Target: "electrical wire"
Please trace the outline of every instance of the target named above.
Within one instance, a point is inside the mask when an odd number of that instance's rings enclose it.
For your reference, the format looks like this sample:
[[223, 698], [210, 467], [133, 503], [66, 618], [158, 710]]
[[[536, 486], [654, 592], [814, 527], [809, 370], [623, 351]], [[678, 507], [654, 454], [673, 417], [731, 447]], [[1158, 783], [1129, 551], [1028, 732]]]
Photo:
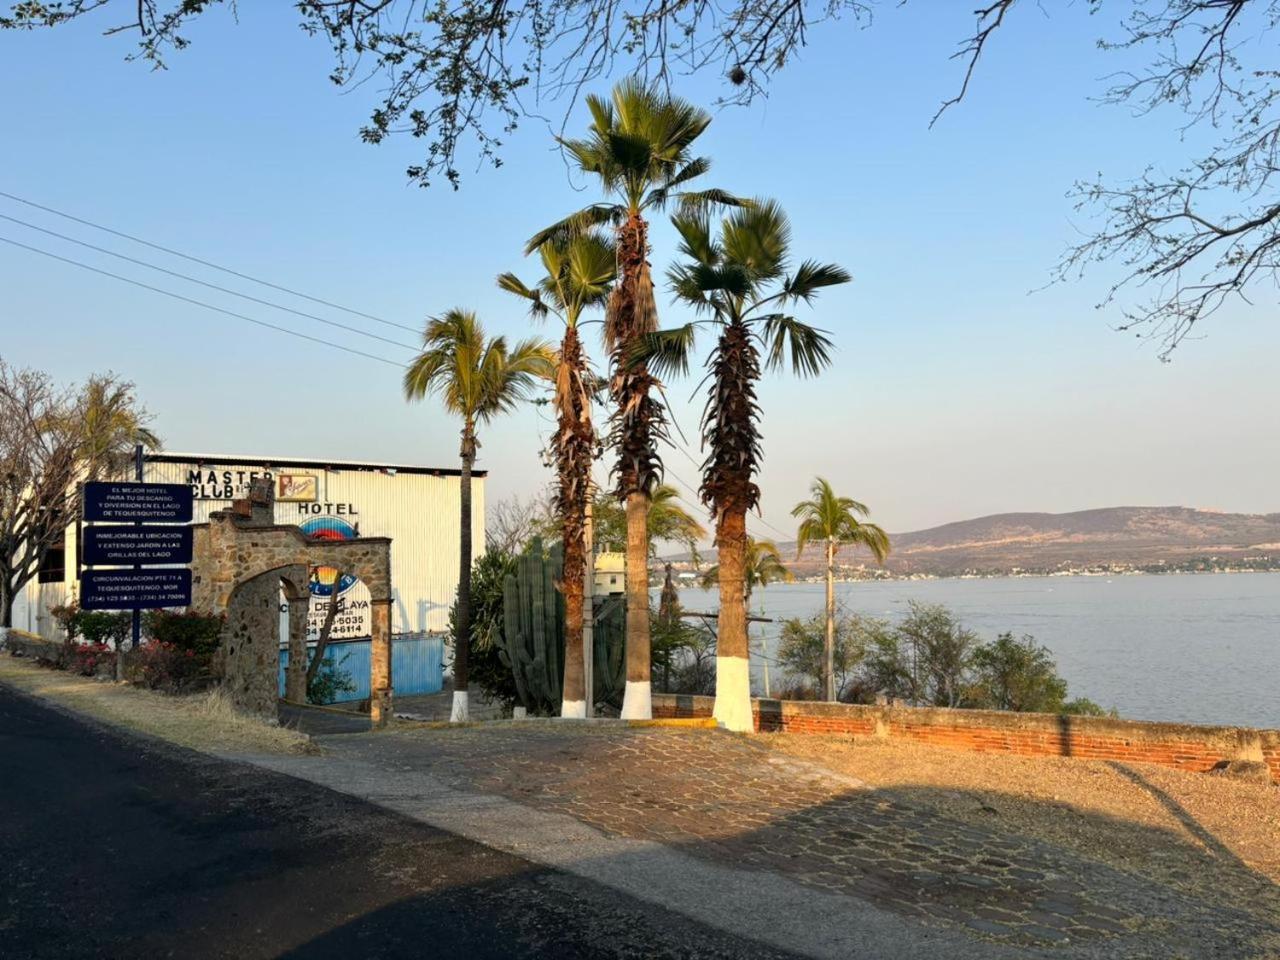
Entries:
[[17, 195], [0, 190], [0, 196], [25, 205], [92, 228], [254, 283], [388, 326], [402, 329], [415, 334], [421, 333], [418, 329], [300, 292], [180, 251], [35, 202]]
[[55, 260], [205, 309], [243, 320], [253, 324], [293, 336], [327, 347], [403, 369], [407, 364], [368, 353], [283, 327], [157, 287], [74, 260], [0, 235], [0, 241]]
[[326, 325], [391, 345], [417, 351], [417, 346], [388, 338], [358, 328], [250, 295], [159, 266], [144, 260], [134, 258], [40, 226], [0, 213], [0, 218], [27, 228], [85, 248], [189, 282], [275, 309], [313, 320]]

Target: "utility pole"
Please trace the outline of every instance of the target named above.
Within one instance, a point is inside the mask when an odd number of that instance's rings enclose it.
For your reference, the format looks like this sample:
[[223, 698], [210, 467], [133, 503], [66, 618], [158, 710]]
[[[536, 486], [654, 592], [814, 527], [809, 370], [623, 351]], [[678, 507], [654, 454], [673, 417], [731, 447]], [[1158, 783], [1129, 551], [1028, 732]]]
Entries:
[[588, 719], [594, 716], [594, 620], [595, 614], [593, 590], [594, 586], [594, 547], [593, 514], [594, 484], [588, 478], [584, 520], [584, 578], [583, 601], [584, 611], [582, 632], [584, 689], [585, 697], [585, 714]]

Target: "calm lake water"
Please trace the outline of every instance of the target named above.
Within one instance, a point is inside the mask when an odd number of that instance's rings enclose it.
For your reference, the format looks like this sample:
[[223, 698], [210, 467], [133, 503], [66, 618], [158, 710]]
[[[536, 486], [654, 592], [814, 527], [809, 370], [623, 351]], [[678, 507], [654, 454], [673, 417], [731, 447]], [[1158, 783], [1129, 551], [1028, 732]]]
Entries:
[[[1240, 574], [1024, 578], [836, 583], [837, 601], [851, 612], [893, 619], [902, 617], [910, 600], [946, 605], [986, 641], [1002, 631], [1032, 635], [1051, 650], [1072, 696], [1085, 696], [1127, 718], [1280, 728], [1280, 573]], [[752, 612], [777, 619], [818, 614], [823, 608], [824, 586], [819, 583], [773, 585], [753, 595]], [[713, 611], [719, 604], [714, 591], [684, 589], [680, 599], [686, 610]], [[776, 636], [777, 625], [756, 625], [752, 636]], [[753, 674], [758, 680], [760, 663], [753, 656]]]

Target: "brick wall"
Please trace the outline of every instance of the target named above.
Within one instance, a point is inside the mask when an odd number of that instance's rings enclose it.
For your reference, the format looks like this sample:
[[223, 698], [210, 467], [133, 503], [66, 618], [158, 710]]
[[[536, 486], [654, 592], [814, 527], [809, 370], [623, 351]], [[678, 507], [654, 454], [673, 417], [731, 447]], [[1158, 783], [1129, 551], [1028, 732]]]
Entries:
[[[1036, 756], [1065, 756], [1081, 758], [1146, 762], [1203, 772], [1226, 760], [1241, 759], [1267, 762], [1274, 781], [1280, 783], [1280, 731], [1129, 721], [1106, 718], [949, 709], [867, 706], [796, 701], [752, 700], [756, 729], [762, 732], [846, 734], [901, 739], [957, 749]], [[655, 694], [653, 698], [654, 717], [699, 717], [712, 715], [713, 697]]]

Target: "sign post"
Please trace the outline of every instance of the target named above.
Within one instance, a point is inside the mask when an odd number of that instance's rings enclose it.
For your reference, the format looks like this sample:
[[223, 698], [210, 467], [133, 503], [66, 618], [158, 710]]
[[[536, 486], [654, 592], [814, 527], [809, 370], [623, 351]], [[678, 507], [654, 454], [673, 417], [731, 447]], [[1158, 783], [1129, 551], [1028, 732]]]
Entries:
[[90, 482], [83, 485], [83, 533], [78, 545], [82, 561], [80, 603], [84, 610], [130, 610], [132, 614], [132, 649], [137, 649], [141, 640], [141, 611], [148, 608], [190, 606], [192, 591], [192, 574], [186, 566], [192, 559], [193, 494], [188, 484], [143, 483], [144, 458], [141, 444], [134, 449], [134, 482]]

